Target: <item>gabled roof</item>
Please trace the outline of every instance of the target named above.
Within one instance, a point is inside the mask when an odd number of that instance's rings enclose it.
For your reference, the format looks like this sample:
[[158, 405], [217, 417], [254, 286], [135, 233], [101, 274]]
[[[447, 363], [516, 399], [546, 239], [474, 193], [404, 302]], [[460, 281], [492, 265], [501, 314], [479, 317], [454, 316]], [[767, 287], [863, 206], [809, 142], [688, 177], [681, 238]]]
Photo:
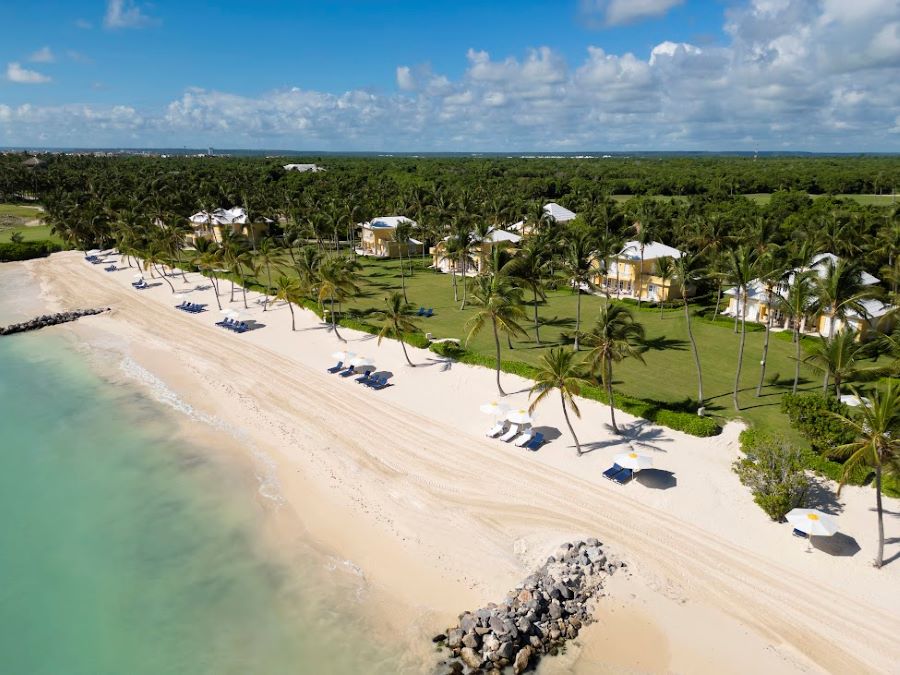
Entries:
[[[679, 258], [685, 254], [679, 250], [656, 241], [653, 241], [643, 246], [643, 259], [646, 261], [661, 258]], [[636, 241], [630, 241], [625, 243], [619, 254], [620, 257], [632, 260], [640, 260], [642, 252], [640, 242]]]
[[204, 225], [246, 224], [249, 220], [246, 211], [241, 207], [234, 207], [230, 209], [218, 208], [211, 212], [201, 211], [189, 217], [190, 222], [197, 225]]
[[554, 202], [550, 202], [543, 206], [543, 211], [550, 216], [557, 222], [567, 222], [576, 218], [576, 214], [568, 209]]
[[384, 216], [375, 218], [368, 222], [363, 224], [363, 228], [374, 229], [395, 229], [401, 222], [409, 222], [414, 227], [418, 227], [416, 222], [404, 216]]
[[505, 230], [494, 228], [492, 228], [483, 240], [490, 243], [498, 243], [503, 242], [518, 243], [522, 238], [521, 236]]
[[[826, 268], [829, 262], [833, 265], [837, 264], [841, 259], [835, 255], [828, 252], [814, 255], [810, 262], [810, 268], [816, 271], [820, 278], [824, 278], [826, 272]], [[861, 284], [867, 286], [877, 284], [880, 280], [867, 272], [861, 271], [859, 280]]]

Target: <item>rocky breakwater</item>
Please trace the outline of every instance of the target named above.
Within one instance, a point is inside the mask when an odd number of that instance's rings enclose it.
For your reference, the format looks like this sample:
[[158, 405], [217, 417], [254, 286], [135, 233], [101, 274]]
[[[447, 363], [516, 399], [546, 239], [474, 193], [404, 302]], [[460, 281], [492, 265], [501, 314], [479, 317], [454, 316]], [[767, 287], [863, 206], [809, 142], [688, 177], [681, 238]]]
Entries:
[[5, 327], [0, 327], [0, 336], [13, 334], [35, 330], [45, 327], [70, 322], [76, 320], [84, 316], [94, 315], [109, 311], [109, 308], [95, 308], [91, 309], [81, 309], [47, 315], [42, 315], [25, 322], [9, 325]]
[[473, 612], [467, 611], [460, 615], [458, 624], [432, 639], [450, 650], [453, 657], [440, 663], [450, 673], [484, 673], [498, 675], [511, 665], [516, 675], [535, 665], [543, 654], [556, 655], [566, 641], [575, 639], [582, 627], [593, 621], [594, 601], [600, 595], [604, 579], [626, 564], [607, 554], [597, 539], [564, 544], [534, 573], [529, 576], [499, 604], [492, 603]]

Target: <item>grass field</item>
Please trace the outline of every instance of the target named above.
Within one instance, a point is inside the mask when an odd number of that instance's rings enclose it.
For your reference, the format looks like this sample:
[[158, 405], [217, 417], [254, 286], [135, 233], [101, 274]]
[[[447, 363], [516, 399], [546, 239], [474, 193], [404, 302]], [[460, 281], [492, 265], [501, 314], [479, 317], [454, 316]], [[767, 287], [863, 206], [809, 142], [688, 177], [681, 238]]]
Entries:
[[24, 241], [50, 240], [60, 242], [59, 238], [51, 233], [50, 225], [30, 224], [43, 215], [43, 210], [35, 206], [12, 204], [0, 204], [0, 243], [9, 242], [14, 232], [21, 232]]
[[26, 219], [32, 219], [37, 218], [43, 213], [42, 209], [33, 206], [13, 204], [0, 204], [0, 218], [7, 216]]
[[[799, 438], [789, 427], [779, 408], [782, 394], [790, 391], [794, 368], [794, 347], [788, 333], [772, 333], [765, 385], [759, 398], [755, 396], [764, 334], [760, 326], [748, 323], [740, 396], [743, 411], [735, 414], [731, 400], [739, 336], [734, 334], [730, 322], [711, 322], [695, 316], [692, 325], [700, 351], [708, 413], [722, 421], [739, 417], [758, 427], [782, 432], [792, 438]], [[650, 349], [644, 355], [646, 365], [631, 359], [618, 366], [614, 372], [617, 391], [638, 397], [678, 404], [697, 396], [695, 368], [687, 336], [683, 308], [666, 309], [661, 317], [658, 308], [632, 308], [645, 328]], [[477, 311], [470, 307], [462, 311], [454, 300], [450, 276], [425, 269], [426, 263], [417, 258], [414, 275], [406, 280], [408, 298], [413, 307], [425, 306], [434, 308], [434, 317], [415, 320], [423, 332], [430, 332], [437, 338], [455, 337], [465, 341], [465, 322]], [[564, 334], [573, 334], [576, 296], [567, 290], [549, 292], [547, 301], [539, 306], [542, 346], [535, 342], [531, 304], [526, 307], [529, 319], [521, 323], [528, 333], [527, 337], [514, 340], [514, 350], [509, 350], [503, 338], [503, 358], [535, 364], [549, 347], [562, 344], [570, 345]], [[363, 313], [381, 309], [388, 293], [400, 289], [399, 263], [395, 260], [363, 259], [362, 293], [344, 306]], [[602, 296], [582, 295], [582, 320], [585, 331], [592, 326], [604, 302]], [[470, 350], [494, 356], [493, 334], [486, 330], [469, 343]], [[804, 366], [801, 371], [801, 390], [819, 391], [822, 380]], [[457, 278], [462, 298], [461, 278]]]
[[31, 226], [4, 228], [0, 225], [0, 242], [9, 242], [13, 233], [18, 231], [22, 233], [24, 241], [53, 240], [51, 241], [62, 241], [56, 236], [52, 234], [50, 225], [39, 225], [37, 226]]

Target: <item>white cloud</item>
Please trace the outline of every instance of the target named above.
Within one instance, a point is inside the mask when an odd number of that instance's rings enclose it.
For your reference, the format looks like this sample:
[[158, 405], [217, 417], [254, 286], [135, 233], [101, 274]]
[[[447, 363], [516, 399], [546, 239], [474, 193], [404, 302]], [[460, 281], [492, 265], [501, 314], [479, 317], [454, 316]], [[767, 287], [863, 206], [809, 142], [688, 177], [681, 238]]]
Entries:
[[7, 65], [6, 77], [10, 82], [26, 84], [37, 84], [50, 82], [51, 78], [36, 71], [24, 68], [17, 62], [12, 62]]
[[660, 17], [676, 6], [682, 4], [685, 0], [582, 0], [581, 7], [582, 14], [589, 17], [596, 16], [601, 16], [605, 25], [610, 26], [624, 25], [641, 21], [646, 19]]
[[104, 17], [104, 26], [109, 29], [132, 28], [140, 28], [156, 24], [157, 20], [145, 14], [142, 8], [133, 0], [108, 0], [106, 13]]
[[36, 63], [51, 63], [55, 61], [55, 57], [49, 46], [45, 46], [31, 54], [28, 58], [29, 61]]
[[157, 111], [126, 106], [99, 109], [80, 106], [9, 108], [0, 127], [6, 145], [34, 144], [40, 131], [58, 145], [112, 144], [270, 147], [319, 149], [424, 150], [481, 150], [552, 149], [599, 150], [660, 149], [779, 149], [900, 151], [900, 60], [895, 51], [900, 10], [862, 0], [851, 10], [839, 3], [798, 0], [753, 0], [727, 13], [726, 44], [701, 46], [673, 40], [660, 41], [646, 57], [590, 46], [582, 59], [568, 62], [559, 52], [544, 46], [510, 57], [471, 49], [465, 56], [465, 71], [453, 78], [432, 71], [428, 65], [401, 65], [395, 70], [396, 90], [387, 93], [355, 89], [334, 93], [291, 88], [249, 94], [203, 89], [189, 89]]

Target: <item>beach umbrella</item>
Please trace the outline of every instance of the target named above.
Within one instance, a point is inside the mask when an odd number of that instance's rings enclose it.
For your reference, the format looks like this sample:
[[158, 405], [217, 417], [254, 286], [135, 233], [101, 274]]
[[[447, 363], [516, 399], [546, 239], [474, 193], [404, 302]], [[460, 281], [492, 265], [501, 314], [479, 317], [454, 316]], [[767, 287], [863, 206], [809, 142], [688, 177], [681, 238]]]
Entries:
[[506, 418], [509, 421], [516, 424], [530, 424], [533, 420], [527, 409], [516, 409], [507, 413]]
[[339, 361], [349, 361], [356, 354], [352, 352], [343, 351], [339, 351], [332, 354], [331, 357]]
[[356, 367], [369, 367], [374, 366], [374, 362], [371, 358], [362, 356], [358, 356], [353, 358], [349, 361], [349, 365]]
[[833, 536], [838, 530], [837, 521], [829, 514], [813, 509], [794, 508], [786, 516], [787, 521], [796, 529], [809, 535], [818, 536]]
[[649, 456], [636, 453], [632, 452], [617, 454], [614, 458], [614, 462], [623, 468], [637, 471], [652, 467], [652, 460]]
[[495, 401], [494, 401], [480, 405], [480, 410], [482, 413], [494, 416], [500, 416], [506, 414], [510, 408], [507, 404]]

